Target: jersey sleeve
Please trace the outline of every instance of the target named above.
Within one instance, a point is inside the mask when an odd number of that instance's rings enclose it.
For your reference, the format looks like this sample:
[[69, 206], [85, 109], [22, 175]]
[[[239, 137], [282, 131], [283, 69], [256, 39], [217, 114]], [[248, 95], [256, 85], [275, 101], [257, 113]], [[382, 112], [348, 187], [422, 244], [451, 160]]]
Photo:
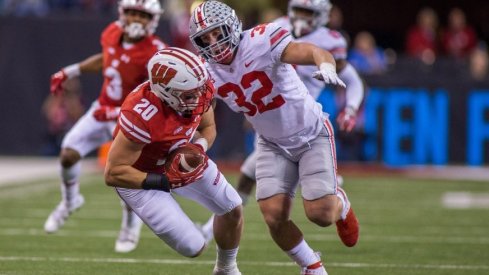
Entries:
[[164, 49], [168, 47], [168, 45], [163, 42], [159, 37], [155, 36], [153, 36], [152, 41], [153, 46], [157, 49], [155, 50], [158, 51]]
[[339, 32], [334, 30], [326, 29], [327, 33], [325, 41], [329, 44], [328, 50], [330, 51], [333, 56], [335, 60], [342, 60], [347, 58], [347, 53], [348, 47], [347, 42], [343, 35]]
[[289, 31], [275, 23], [271, 23], [266, 26], [266, 32], [268, 41], [269, 39], [271, 57], [274, 62], [279, 62], [283, 52], [287, 45], [292, 41], [292, 37]]
[[147, 125], [143, 121], [140, 116], [132, 111], [133, 110], [122, 109], [121, 112], [118, 123], [121, 130], [125, 136], [127, 138], [134, 142], [147, 144], [151, 143], [151, 135]]

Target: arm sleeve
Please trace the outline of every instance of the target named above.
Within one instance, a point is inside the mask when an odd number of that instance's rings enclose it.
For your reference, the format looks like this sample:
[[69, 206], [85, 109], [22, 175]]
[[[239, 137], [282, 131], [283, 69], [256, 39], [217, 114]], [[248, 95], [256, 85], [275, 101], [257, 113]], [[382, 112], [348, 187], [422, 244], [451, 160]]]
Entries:
[[348, 63], [346, 66], [339, 74], [340, 79], [344, 81], [346, 85], [346, 105], [354, 108], [354, 110], [358, 110], [359, 107], [363, 100], [364, 96], [364, 87], [361, 79], [356, 70]]
[[267, 32], [270, 43], [270, 47], [271, 57], [274, 62], [279, 62], [283, 52], [287, 45], [292, 41], [292, 37], [289, 31], [285, 29], [274, 23], [267, 24]]
[[122, 109], [120, 114], [119, 121], [119, 125], [121, 130], [126, 137], [132, 141], [139, 143], [143, 143], [147, 144], [151, 143], [151, 135], [146, 124], [141, 121], [139, 117], [132, 112]]

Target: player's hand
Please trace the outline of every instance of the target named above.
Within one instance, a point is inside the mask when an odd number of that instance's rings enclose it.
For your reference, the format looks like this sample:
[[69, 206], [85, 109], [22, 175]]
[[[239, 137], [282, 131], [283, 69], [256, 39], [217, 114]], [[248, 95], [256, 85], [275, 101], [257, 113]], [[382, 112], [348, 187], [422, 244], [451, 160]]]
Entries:
[[51, 76], [50, 85], [50, 91], [53, 95], [58, 96], [62, 94], [64, 89], [63, 89], [62, 85], [68, 78], [62, 69]]
[[323, 80], [326, 84], [330, 84], [346, 88], [346, 84], [339, 78], [336, 72], [335, 66], [329, 63], [322, 63], [320, 66], [320, 70], [317, 71], [313, 73], [312, 77], [317, 79], [319, 80]]
[[356, 123], [357, 116], [356, 111], [353, 107], [349, 106], [346, 106], [340, 113], [337, 118], [337, 122], [341, 131], [350, 132], [352, 131]]
[[208, 166], [208, 157], [203, 150], [201, 146], [189, 143], [185, 147], [189, 148], [196, 152], [202, 156], [202, 161], [195, 167], [190, 171], [183, 171], [180, 164], [183, 154], [177, 154], [171, 159], [167, 160], [172, 162], [166, 165], [165, 166], [165, 172], [169, 182], [170, 182], [170, 188], [172, 189], [180, 187], [185, 186], [198, 180], [202, 178], [205, 170]]
[[93, 113], [93, 115], [97, 121], [105, 122], [108, 121], [112, 121], [117, 120], [118, 116], [120, 112], [120, 107], [111, 106], [103, 105], [104, 106], [99, 106]]

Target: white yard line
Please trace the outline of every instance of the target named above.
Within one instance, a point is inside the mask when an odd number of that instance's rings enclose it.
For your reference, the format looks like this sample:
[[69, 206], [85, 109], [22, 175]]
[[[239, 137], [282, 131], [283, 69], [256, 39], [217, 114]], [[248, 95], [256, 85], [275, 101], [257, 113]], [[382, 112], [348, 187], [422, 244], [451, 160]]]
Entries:
[[[162, 264], [166, 265], [170, 264], [177, 265], [214, 265], [215, 261], [193, 260], [184, 259], [180, 260], [174, 259], [146, 259], [124, 258], [97, 258], [55, 257], [32, 257], [0, 256], [0, 262], [13, 261], [24, 261], [47, 262], [71, 262], [94, 263], [115, 263], [138, 264], [146, 263], [147, 264]], [[327, 262], [327, 266], [354, 268], [386, 268], [390, 269], [394, 268], [403, 269], [426, 269], [449, 270], [489, 270], [489, 265], [446, 265], [442, 264], [438, 265], [432, 264], [381, 264], [369, 263]], [[296, 266], [296, 264], [291, 262], [271, 262], [249, 261], [239, 261], [239, 265], [258, 266]]]
[[[40, 180], [50, 178], [57, 178], [59, 173], [59, 162], [58, 158], [52, 157], [0, 157], [0, 187], [21, 184], [34, 180]], [[82, 168], [84, 173], [92, 173], [96, 171], [101, 171], [101, 169], [97, 164], [97, 160], [92, 158], [82, 160]]]
[[[419, 236], [401, 236], [361, 235], [361, 241], [364, 242], [402, 243], [413, 243], [424, 244], [429, 243], [438, 244], [442, 243], [447, 244], [464, 244], [487, 245], [489, 244], [489, 237], [486, 236], [480, 237], [428, 236], [421, 237]], [[49, 235], [42, 230], [41, 226], [38, 228], [21, 228], [17, 227], [7, 228], [0, 228], [0, 236], [42, 236], [46, 237], [50, 236], [57, 237], [80, 237], [103, 238], [112, 238], [118, 234], [118, 231], [106, 230], [96, 230], [86, 231], [66, 229], [61, 230], [53, 235]], [[329, 234], [307, 234], [308, 240], [332, 242], [338, 241], [338, 236], [333, 233]], [[243, 238], [247, 240], [260, 241], [270, 240], [270, 236], [263, 234], [252, 234], [247, 234]], [[153, 235], [143, 234], [140, 238], [157, 238]]]
[[476, 208], [485, 209], [489, 208], [489, 193], [482, 193], [460, 192], [446, 192], [442, 197], [442, 203], [444, 207], [448, 208], [461, 209], [465, 209]]

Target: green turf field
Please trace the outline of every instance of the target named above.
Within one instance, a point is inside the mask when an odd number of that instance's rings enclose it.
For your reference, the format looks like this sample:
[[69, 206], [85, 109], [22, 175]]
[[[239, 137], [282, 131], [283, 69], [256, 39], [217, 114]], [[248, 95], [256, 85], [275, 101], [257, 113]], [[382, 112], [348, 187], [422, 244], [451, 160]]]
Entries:
[[[345, 248], [336, 235], [335, 227], [320, 228], [309, 223], [302, 215], [302, 205], [298, 199], [292, 216], [305, 233], [306, 239], [314, 249], [322, 252], [323, 261], [330, 275], [411, 274], [489, 274], [489, 208], [448, 209], [443, 207], [441, 201], [445, 192], [463, 191], [489, 194], [489, 183], [419, 180], [396, 178], [357, 178], [345, 177], [345, 186], [361, 224], [360, 240], [355, 248]], [[120, 207], [117, 196], [112, 189], [103, 184], [101, 174], [83, 177], [81, 190], [86, 200], [85, 206], [73, 215], [62, 230], [54, 235], [45, 235], [42, 224], [59, 199], [57, 180], [46, 180], [13, 186], [0, 187], [0, 274], [211, 274], [215, 257], [214, 243], [197, 259], [187, 259], [172, 251], [146, 228], [143, 229], [141, 240], [137, 250], [124, 256], [113, 251], [114, 242], [120, 226]], [[243, 274], [299, 274], [299, 270], [271, 240], [256, 203], [252, 201], [245, 209], [245, 227], [238, 258], [239, 265]], [[190, 216], [203, 223], [210, 214], [197, 205], [184, 200], [180, 200]], [[228, 175], [231, 182], [235, 182], [235, 175]]]

